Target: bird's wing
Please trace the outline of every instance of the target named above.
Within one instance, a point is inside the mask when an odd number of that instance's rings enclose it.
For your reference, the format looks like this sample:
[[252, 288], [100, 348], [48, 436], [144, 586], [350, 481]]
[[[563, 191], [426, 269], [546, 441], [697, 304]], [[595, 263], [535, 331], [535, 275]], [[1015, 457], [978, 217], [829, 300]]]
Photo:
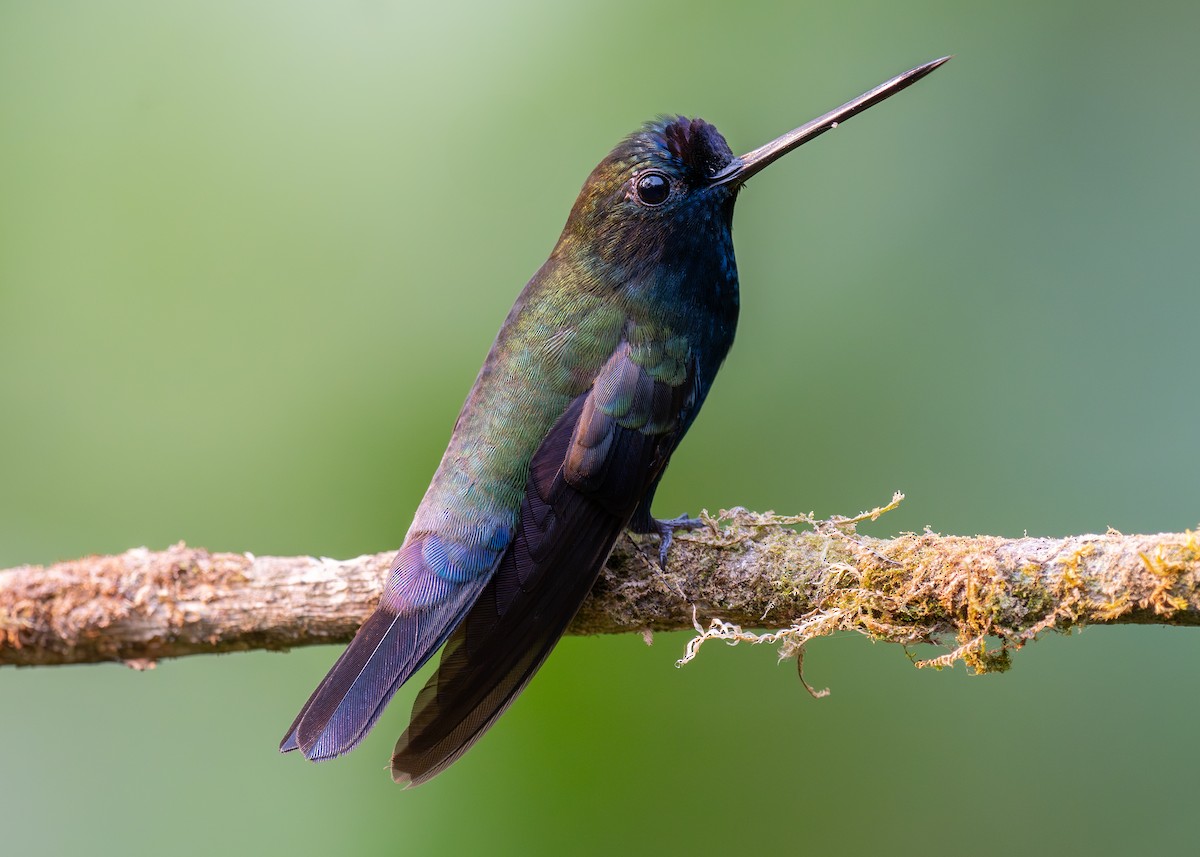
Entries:
[[676, 341], [669, 350], [623, 342], [601, 371], [591, 389], [574, 400], [558, 420], [533, 457], [515, 536], [497, 569], [443, 651], [437, 672], [417, 695], [408, 730], [398, 739], [391, 770], [396, 781], [417, 784], [435, 775], [464, 753], [512, 702], [546, 658], [586, 596], [620, 532], [627, 525], [640, 499], [661, 473], [680, 436], [697, 393], [695, 363]]

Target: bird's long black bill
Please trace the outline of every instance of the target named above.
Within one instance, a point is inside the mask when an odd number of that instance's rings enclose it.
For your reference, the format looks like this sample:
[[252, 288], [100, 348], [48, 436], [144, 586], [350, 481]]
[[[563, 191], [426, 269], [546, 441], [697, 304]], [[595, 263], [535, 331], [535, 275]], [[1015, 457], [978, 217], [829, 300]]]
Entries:
[[914, 83], [948, 61], [951, 57], [947, 56], [920, 65], [893, 78], [839, 107], [734, 160], [711, 179], [711, 185], [719, 185], [743, 182], [782, 156], [863, 111], [883, 101]]

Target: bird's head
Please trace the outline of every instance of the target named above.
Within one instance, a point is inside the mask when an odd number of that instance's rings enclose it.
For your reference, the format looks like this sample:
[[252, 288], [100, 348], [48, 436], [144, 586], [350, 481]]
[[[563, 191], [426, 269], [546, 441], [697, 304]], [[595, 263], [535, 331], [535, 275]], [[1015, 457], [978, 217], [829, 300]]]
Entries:
[[733, 207], [738, 192], [748, 179], [785, 154], [910, 85], [944, 63], [947, 57], [921, 65], [892, 79], [849, 102], [741, 156], [735, 156], [721, 134], [705, 120], [671, 116], [650, 122], [621, 142], [590, 174], [571, 212], [555, 252], [581, 254], [591, 262], [618, 266], [626, 276], [649, 265], [674, 266], [686, 264], [685, 259], [699, 252], [702, 257], [710, 244], [712, 253], [731, 255], [730, 231]]
[[589, 251], [605, 261], [655, 263], [665, 249], [680, 242], [692, 243], [692, 238], [710, 238], [728, 231], [739, 183], [714, 184], [712, 179], [736, 160], [729, 146], [715, 127], [701, 119], [667, 116], [648, 123], [620, 143], [590, 174], [573, 208], [559, 247]]

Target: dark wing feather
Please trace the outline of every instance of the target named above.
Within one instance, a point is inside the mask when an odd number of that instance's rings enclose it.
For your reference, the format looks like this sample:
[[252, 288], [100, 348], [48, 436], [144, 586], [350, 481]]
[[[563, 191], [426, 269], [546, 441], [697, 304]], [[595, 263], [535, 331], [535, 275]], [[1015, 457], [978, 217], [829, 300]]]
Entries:
[[377, 610], [370, 616], [298, 714], [281, 743], [280, 751], [300, 750], [308, 759], [321, 760], [347, 752], [359, 743], [374, 724], [395, 692], [445, 641], [479, 595], [500, 552], [479, 549], [465, 560], [469, 574], [464, 573], [464, 557], [449, 558], [439, 535], [423, 532], [405, 544], [394, 559], [388, 587]]
[[427, 780], [460, 757], [507, 708], [540, 667], [584, 600], [619, 534], [628, 523], [640, 499], [660, 475], [678, 440], [695, 397], [695, 369], [690, 364], [684, 378], [657, 381], [650, 370], [634, 362], [630, 346], [624, 342], [604, 367], [591, 390], [574, 400], [552, 429], [532, 459], [517, 532], [491, 580], [446, 645], [438, 669], [416, 698], [409, 727], [399, 740], [391, 762], [394, 779], [416, 785]]

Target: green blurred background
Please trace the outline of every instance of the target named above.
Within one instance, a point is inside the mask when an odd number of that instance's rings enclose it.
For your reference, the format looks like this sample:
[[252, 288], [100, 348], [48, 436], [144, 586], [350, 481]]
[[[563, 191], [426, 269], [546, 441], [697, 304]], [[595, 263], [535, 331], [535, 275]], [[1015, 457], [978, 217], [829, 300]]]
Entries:
[[[919, 85], [772, 167], [742, 195], [735, 231], [744, 290], [740, 340], [659, 493], [659, 514], [736, 505], [791, 512], [856, 513], [905, 490], [909, 500], [870, 530], [1002, 534], [1182, 530], [1199, 522], [1197, 353], [1200, 7], [1174, 3], [638, 3], [599, 4], [3, 3], [0, 19], [0, 567], [186, 541], [209, 549], [343, 557], [396, 547], [432, 472], [467, 388], [515, 293], [548, 253], [584, 176], [620, 137], [660, 111], [704, 115], [743, 152], [919, 62], [951, 52], [956, 60]], [[1001, 677], [915, 671], [901, 649], [846, 635], [811, 645], [805, 674], [833, 695], [815, 702], [769, 649], [710, 647], [687, 669], [672, 668], [688, 635], [566, 640], [513, 710], [458, 766], [416, 792], [394, 788], [384, 767], [414, 691], [406, 689], [357, 753], [319, 767], [276, 754], [276, 741], [337, 650], [182, 659], [141, 675], [119, 666], [0, 671], [0, 834], [6, 854], [673, 854], [755, 849], [857, 854], [1151, 853], [1195, 847], [1199, 632], [1117, 627], [1039, 640]]]

